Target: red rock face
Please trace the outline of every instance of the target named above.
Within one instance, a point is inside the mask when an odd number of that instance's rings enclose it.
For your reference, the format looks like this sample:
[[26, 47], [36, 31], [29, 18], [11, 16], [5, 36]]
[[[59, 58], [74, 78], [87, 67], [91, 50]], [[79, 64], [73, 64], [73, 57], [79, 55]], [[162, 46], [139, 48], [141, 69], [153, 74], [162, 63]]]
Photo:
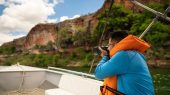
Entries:
[[[77, 27], [84, 27], [86, 32], [90, 31], [91, 33], [96, 26], [98, 22], [97, 16], [98, 17], [104, 10], [109, 8], [112, 1], [113, 0], [105, 0], [105, 1], [102, 7], [96, 12], [92, 14], [80, 17], [73, 20], [69, 20], [55, 24], [39, 24], [32, 28], [28, 35], [22, 39], [17, 39], [13, 41], [8, 43], [9, 44], [11, 44], [18, 48], [30, 49], [34, 47], [36, 45], [45, 45], [50, 41], [54, 42], [57, 38], [57, 31], [62, 28], [67, 28], [68, 30], [68, 34], [73, 35], [77, 31]], [[114, 0], [114, 3], [117, 4], [123, 4], [127, 9], [131, 9], [139, 12], [143, 10], [143, 9], [137, 6], [136, 6], [129, 1], [131, 0]], [[152, 2], [158, 2], [162, 3], [166, 1], [164, 0], [136, 0], [144, 4], [146, 4]]]
[[29, 49], [35, 46], [36, 45], [45, 45], [50, 41], [54, 42], [56, 37], [56, 33], [57, 29], [56, 28], [56, 24], [39, 24], [37, 25], [31, 29], [31, 30], [27, 36], [24, 44], [24, 48]]

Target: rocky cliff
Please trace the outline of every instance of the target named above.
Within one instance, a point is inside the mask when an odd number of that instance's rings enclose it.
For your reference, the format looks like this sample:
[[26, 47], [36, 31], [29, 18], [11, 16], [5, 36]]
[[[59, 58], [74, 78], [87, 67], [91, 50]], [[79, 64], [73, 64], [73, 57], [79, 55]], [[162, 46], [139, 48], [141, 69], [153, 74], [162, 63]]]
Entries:
[[[58, 36], [57, 35], [58, 31], [62, 29], [62, 28], [66, 28], [68, 29], [67, 33], [71, 35], [73, 35], [78, 31], [77, 28], [79, 27], [83, 27], [85, 31], [90, 32], [94, 31], [93, 30], [96, 26], [98, 22], [98, 21], [97, 17], [106, 9], [108, 9], [112, 1], [113, 0], [105, 0], [105, 1], [102, 7], [95, 13], [80, 17], [73, 20], [68, 20], [63, 22], [57, 23], [51, 23], [39, 24], [33, 27], [30, 31], [27, 36], [22, 38], [16, 39], [14, 41], [7, 43], [6, 42], [3, 46], [9, 44], [14, 46], [19, 49], [23, 48], [24, 49], [30, 49], [34, 47], [36, 45], [45, 45], [50, 41], [54, 43]], [[114, 0], [114, 3], [119, 4], [123, 4], [126, 8], [131, 9], [137, 11], [141, 10], [142, 9], [138, 7], [131, 3], [130, 0]], [[147, 4], [145, 3], [154, 2], [165, 2], [165, 0], [138, 0], [141, 2]]]
[[3, 44], [2, 47], [14, 47], [18, 50], [22, 50], [23, 48], [23, 46], [25, 42], [26, 37], [22, 37], [20, 38], [12, 40], [14, 41], [8, 42]]
[[25, 49], [29, 49], [35, 46], [36, 45], [45, 45], [50, 41], [54, 42], [56, 38], [56, 33], [57, 29], [56, 24], [39, 24], [37, 25], [31, 29], [31, 30], [28, 35], [27, 35], [25, 39], [25, 44], [24, 42], [23, 46]]

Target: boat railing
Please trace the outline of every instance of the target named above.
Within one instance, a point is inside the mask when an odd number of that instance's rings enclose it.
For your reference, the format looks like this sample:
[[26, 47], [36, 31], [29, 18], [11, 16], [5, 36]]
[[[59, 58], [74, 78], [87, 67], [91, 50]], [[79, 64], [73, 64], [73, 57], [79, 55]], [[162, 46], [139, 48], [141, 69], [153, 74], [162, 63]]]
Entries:
[[50, 67], [49, 65], [48, 69], [51, 70], [59, 71], [67, 73], [76, 75], [84, 77], [86, 77], [90, 78], [95, 79], [95, 76], [94, 75], [81, 72], [71, 70], [60, 68], [54, 67]]

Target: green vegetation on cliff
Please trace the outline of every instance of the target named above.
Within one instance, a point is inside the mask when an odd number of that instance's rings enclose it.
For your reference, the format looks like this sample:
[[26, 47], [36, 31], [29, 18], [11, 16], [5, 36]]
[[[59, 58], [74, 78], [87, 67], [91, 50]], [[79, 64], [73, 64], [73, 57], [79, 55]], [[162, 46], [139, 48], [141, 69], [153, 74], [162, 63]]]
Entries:
[[23, 65], [33, 66], [40, 67], [54, 66], [58, 67], [71, 66], [81, 66], [79, 67], [84, 66], [82, 67], [87, 66], [88, 66], [88, 65], [91, 61], [93, 57], [93, 55], [91, 51], [87, 51], [82, 48], [75, 48], [73, 52], [72, 50], [72, 53], [65, 53], [67, 52], [63, 53], [49, 54], [26, 54], [28, 53], [22, 54], [15, 54], [10, 56], [4, 61], [4, 65], [10, 65], [18, 63], [18, 62]]
[[8, 46], [10, 47], [0, 47], [0, 54], [12, 54], [16, 52], [16, 48], [12, 46]]
[[[128, 30], [130, 35], [131, 34], [138, 36], [142, 33], [151, 22], [152, 20], [155, 16], [154, 14], [146, 10], [142, 13], [133, 12], [132, 10], [128, 10], [123, 7], [120, 5], [113, 5], [109, 14], [108, 11], [110, 10], [107, 10], [102, 14], [99, 16], [99, 22], [94, 34], [97, 34], [98, 40], [100, 36], [102, 31], [105, 24], [107, 25], [106, 30], [106, 31], [115, 30], [113, 31], [120, 30]], [[170, 54], [169, 52], [165, 52], [164, 43], [170, 41], [170, 25], [165, 21], [161, 19], [159, 19], [152, 27], [150, 31], [144, 36], [144, 40], [145, 40], [151, 44], [151, 46], [152, 46], [150, 51], [152, 51], [153, 52], [149, 52], [148, 55], [153, 55], [150, 57], [155, 58], [153, 57], [161, 58], [165, 58], [164, 54], [165, 55], [169, 55]], [[153, 3], [149, 5], [149, 6], [154, 9], [161, 12], [165, 12], [163, 11], [169, 6], [165, 4], [164, 5], [162, 4]], [[162, 52], [164, 55], [161, 54]], [[159, 54], [156, 53], [159, 52]], [[160, 52], [161, 50], [161, 53]]]

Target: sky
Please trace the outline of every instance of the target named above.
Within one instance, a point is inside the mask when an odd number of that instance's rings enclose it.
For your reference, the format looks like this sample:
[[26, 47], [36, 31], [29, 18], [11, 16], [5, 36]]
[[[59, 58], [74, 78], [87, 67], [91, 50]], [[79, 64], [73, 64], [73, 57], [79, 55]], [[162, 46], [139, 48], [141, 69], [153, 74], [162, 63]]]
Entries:
[[73, 19], [89, 13], [92, 13], [98, 10], [103, 5], [104, 1], [105, 0], [0, 0], [0, 44], [1, 46], [4, 42], [8, 42], [13, 40], [14, 39], [24, 36], [26, 36], [32, 27], [39, 23], [55, 23], [63, 21], [69, 19]]

